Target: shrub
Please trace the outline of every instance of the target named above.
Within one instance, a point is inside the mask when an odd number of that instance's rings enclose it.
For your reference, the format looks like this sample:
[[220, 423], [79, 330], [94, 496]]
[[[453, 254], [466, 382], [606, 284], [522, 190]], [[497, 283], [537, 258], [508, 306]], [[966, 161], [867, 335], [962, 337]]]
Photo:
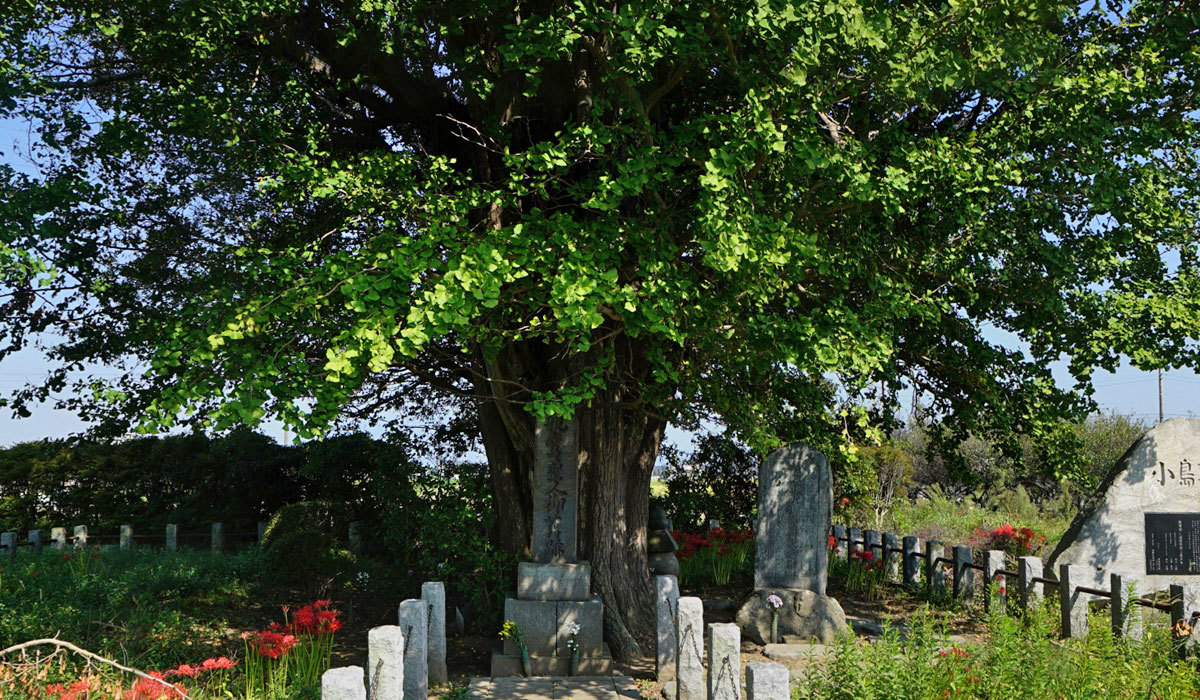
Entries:
[[1028, 527], [1016, 528], [1006, 522], [1004, 525], [992, 530], [976, 530], [972, 539], [972, 544], [977, 548], [985, 550], [1001, 550], [1012, 556], [1025, 556], [1037, 554], [1044, 546], [1046, 542], [1046, 538], [1038, 534]]
[[347, 550], [340, 549], [336, 540], [329, 533], [315, 530], [299, 530], [276, 535], [265, 549], [267, 570], [276, 582], [298, 585], [311, 595], [319, 595], [329, 590], [334, 583], [345, 576], [355, 567], [355, 556]]
[[749, 448], [726, 434], [717, 435], [709, 434], [698, 439], [696, 451], [685, 457], [675, 450], [664, 450], [663, 457], [668, 464], [662, 475], [669, 493], [662, 503], [675, 528], [685, 530], [695, 530], [704, 527], [708, 521], [719, 521], [723, 527], [730, 529], [749, 528], [756, 514], [759, 459]]
[[268, 522], [263, 538], [262, 544], [264, 548], [270, 548], [274, 542], [285, 536], [300, 532], [320, 532], [332, 535], [335, 540], [340, 540], [348, 530], [349, 517], [345, 507], [328, 501], [305, 501], [287, 505], [279, 509]]

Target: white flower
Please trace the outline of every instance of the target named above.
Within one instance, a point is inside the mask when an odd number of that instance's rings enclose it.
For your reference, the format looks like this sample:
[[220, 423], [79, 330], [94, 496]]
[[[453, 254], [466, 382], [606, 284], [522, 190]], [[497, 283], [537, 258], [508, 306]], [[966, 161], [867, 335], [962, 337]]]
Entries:
[[778, 595], [772, 594], [767, 597], [766, 603], [771, 609], [776, 610], [782, 607], [783, 603], [782, 599]]

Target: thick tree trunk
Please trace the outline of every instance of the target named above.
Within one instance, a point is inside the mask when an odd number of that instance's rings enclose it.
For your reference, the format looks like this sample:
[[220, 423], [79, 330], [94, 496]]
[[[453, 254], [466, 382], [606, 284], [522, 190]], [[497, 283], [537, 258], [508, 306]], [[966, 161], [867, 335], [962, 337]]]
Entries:
[[[605, 636], [615, 657], [625, 661], [653, 651], [654, 627], [653, 587], [647, 563], [647, 525], [651, 475], [666, 423], [639, 410], [621, 388], [611, 388], [577, 411], [580, 459], [579, 556], [592, 564], [593, 590], [605, 603]], [[479, 405], [479, 424], [490, 466], [497, 521], [496, 542], [519, 556], [528, 556], [531, 546], [533, 442], [535, 420], [523, 407], [529, 391], [556, 386], [567, 371], [546, 348], [509, 348], [495, 362], [476, 361], [481, 377], [476, 386], [484, 400]], [[639, 364], [628, 340], [622, 346], [626, 358], [636, 360], [627, 367]]]

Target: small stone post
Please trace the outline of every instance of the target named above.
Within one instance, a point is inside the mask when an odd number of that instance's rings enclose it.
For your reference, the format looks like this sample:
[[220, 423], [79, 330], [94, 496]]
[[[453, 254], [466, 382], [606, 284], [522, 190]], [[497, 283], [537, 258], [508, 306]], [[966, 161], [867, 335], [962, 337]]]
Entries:
[[912, 536], [904, 536], [902, 542], [902, 557], [903, 581], [904, 585], [914, 588], [920, 584], [921, 559], [919, 538]]
[[442, 684], [448, 681], [446, 633], [446, 598], [445, 587], [442, 582], [427, 582], [422, 584], [421, 597], [427, 609], [428, 649], [428, 667], [430, 682], [434, 684]]
[[399, 604], [398, 615], [399, 625], [403, 631], [404, 651], [404, 700], [426, 700], [428, 696], [429, 668], [428, 663], [428, 610], [424, 601], [417, 599], [408, 599]]
[[219, 553], [223, 551], [224, 547], [224, 540], [223, 523], [216, 522], [211, 525], [211, 551], [214, 553]]
[[178, 524], [167, 524], [165, 527], [165, 547], [166, 551], [174, 552], [178, 550]]
[[349, 522], [348, 528], [347, 539], [349, 550], [357, 555], [362, 552], [361, 529], [361, 523], [358, 521]]
[[66, 549], [67, 532], [65, 527], [51, 527], [51, 537], [52, 547], [57, 550], [62, 551]]
[[708, 655], [708, 700], [741, 700], [741, 666], [740, 655], [741, 651], [740, 628], [734, 623], [714, 623], [707, 626], [709, 640]]
[[0, 534], [0, 550], [3, 550], [3, 555], [10, 557], [15, 557], [16, 553], [16, 532], [4, 532]]
[[849, 545], [847, 550], [863, 552], [863, 537], [861, 529], [856, 527], [850, 527], [848, 530]]
[[1007, 611], [1007, 582], [1004, 575], [997, 573], [1005, 568], [1006, 560], [1006, 553], [1001, 550], [987, 550], [985, 554], [984, 562], [985, 574], [985, 609], [990, 609], [994, 597], [997, 609], [1002, 615]]
[[975, 570], [969, 566], [973, 561], [973, 549], [967, 545], [954, 545], [952, 549], [953, 567], [953, 594], [956, 599], [965, 601], [971, 599], [974, 593], [975, 583]]
[[846, 560], [848, 555], [849, 545], [846, 540], [847, 536], [847, 532], [845, 526], [839, 525], [833, 525], [832, 528], [834, 540], [835, 556], [839, 559]]
[[926, 560], [926, 586], [931, 591], [944, 591], [946, 587], [944, 565], [936, 560], [944, 555], [944, 545], [940, 541], [929, 540], [925, 542]]
[[704, 680], [704, 642], [703, 609], [702, 601], [696, 597], [680, 597], [677, 602], [676, 631], [677, 662], [676, 671], [677, 692], [675, 700], [706, 700], [707, 696]]
[[80, 548], [86, 547], [88, 538], [88, 529], [86, 525], [78, 525], [74, 527], [74, 543], [75, 547]]
[[1111, 573], [1110, 577], [1112, 597], [1110, 607], [1112, 626], [1114, 636], [1137, 641], [1141, 640], [1143, 636], [1142, 616], [1140, 606], [1133, 602], [1137, 595], [1137, 581], [1132, 577], [1116, 573]]
[[367, 700], [367, 693], [363, 682], [364, 670], [356, 665], [348, 667], [334, 668], [325, 671], [321, 678], [321, 700]]
[[790, 700], [790, 674], [788, 669], [780, 663], [758, 662], [753, 662], [746, 665], [746, 700]]
[[1188, 650], [1195, 646], [1197, 636], [1200, 631], [1200, 624], [1192, 617], [1200, 611], [1200, 585], [1192, 584], [1171, 584], [1169, 588], [1171, 601], [1171, 623], [1174, 631], [1181, 622], [1186, 622], [1191, 629], [1188, 633], [1175, 636], [1176, 647], [1181, 657], [1186, 656]]
[[656, 595], [657, 676], [659, 683], [675, 679], [677, 658], [675, 620], [679, 597], [679, 589], [677, 577], [673, 575], [655, 575]]
[[370, 629], [368, 633], [368, 666], [369, 672], [367, 680], [371, 696], [376, 700], [402, 700], [404, 693], [404, 637], [402, 628], [398, 626], [381, 626]]
[[41, 529], [28, 530], [28, 539], [31, 544], [34, 555], [41, 555], [43, 551], [43, 533]]
[[268, 525], [268, 522], [257, 522], [257, 538], [256, 542], [261, 545], [263, 542]]
[[1060, 564], [1059, 569], [1059, 595], [1061, 614], [1061, 626], [1062, 638], [1085, 639], [1088, 633], [1088, 606], [1089, 596], [1076, 590], [1084, 578], [1083, 566], [1078, 564]]
[[128, 551], [132, 549], [133, 543], [133, 526], [129, 524], [120, 525], [119, 549], [122, 551]]
[[895, 550], [900, 550], [900, 545], [899, 540], [896, 534], [889, 532], [882, 533], [883, 560], [885, 565], [885, 575], [887, 581], [893, 581], [899, 578], [900, 564], [900, 553]]
[[866, 530], [863, 532], [864, 544], [864, 551], [869, 552], [871, 556], [877, 557], [882, 562], [882, 551], [880, 547], [881, 542], [880, 533], [875, 530]]
[[1035, 612], [1041, 603], [1043, 586], [1035, 583], [1034, 579], [1043, 577], [1043, 562], [1039, 557], [1029, 556], [1019, 557], [1018, 564], [1019, 590], [1021, 607], [1027, 613]]

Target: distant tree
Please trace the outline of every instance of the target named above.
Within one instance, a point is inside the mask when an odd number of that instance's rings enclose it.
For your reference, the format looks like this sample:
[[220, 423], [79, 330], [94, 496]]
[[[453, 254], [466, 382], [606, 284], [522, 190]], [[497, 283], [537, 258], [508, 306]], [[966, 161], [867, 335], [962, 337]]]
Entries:
[[[1138, 368], [1197, 364], [1200, 294], [1197, 266], [1197, 4], [1146, 0], [1116, 5], [1042, 0], [979, 2], [589, 2], [226, 0], [16, 0], [0, 14], [0, 116], [32, 124], [37, 176], [6, 169], [0, 179], [0, 336], [9, 352], [43, 336], [55, 365], [46, 382], [10, 397], [14, 410], [55, 393], [87, 362], [127, 368], [120, 380], [86, 377], [64, 403], [110, 431], [189, 424], [219, 430], [276, 416], [309, 438], [342, 419], [469, 412], [487, 453], [498, 512], [494, 541], [514, 553], [529, 548], [534, 421], [551, 414], [579, 418], [582, 467], [581, 555], [592, 560], [615, 653], [629, 657], [653, 637], [653, 606], [645, 543], [649, 480], [665, 427], [715, 416], [758, 451], [799, 439], [826, 450], [885, 433], [902, 391], [914, 386], [957, 435], [1029, 433], [1044, 442], [1065, 434], [1061, 417], [1083, 415], [1089, 401], [1056, 390], [1047, 363], [1065, 355], [1080, 386], [1127, 355]], [[994, 327], [1028, 343], [1028, 356], [987, 340]]]

